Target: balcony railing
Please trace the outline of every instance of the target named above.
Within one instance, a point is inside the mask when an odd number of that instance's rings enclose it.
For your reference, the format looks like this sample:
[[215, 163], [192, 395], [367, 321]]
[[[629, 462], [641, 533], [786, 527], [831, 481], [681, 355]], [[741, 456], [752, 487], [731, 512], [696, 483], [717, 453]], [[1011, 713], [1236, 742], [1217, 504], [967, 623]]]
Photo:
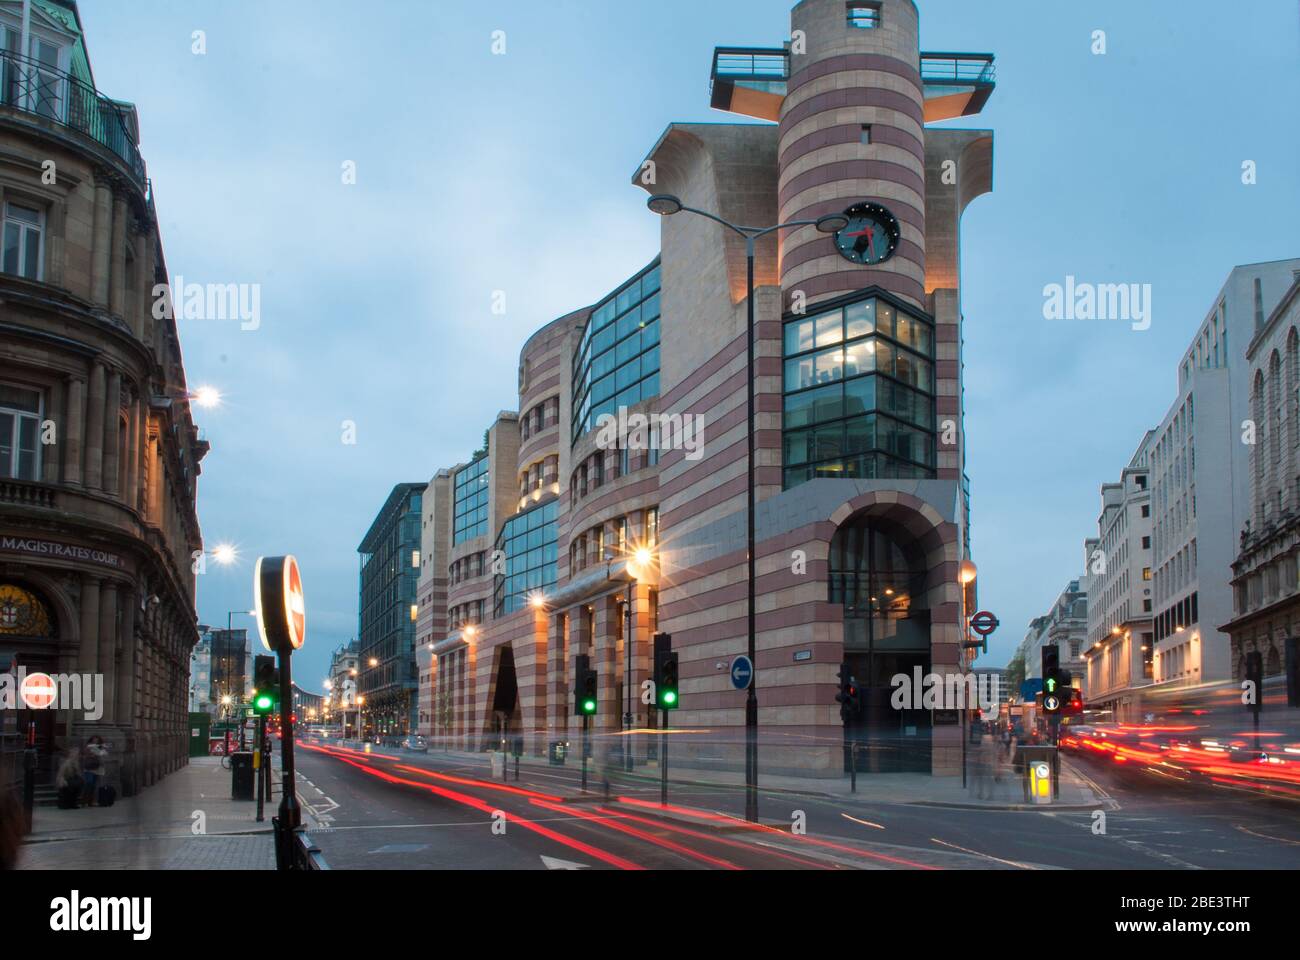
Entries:
[[789, 76], [789, 52], [783, 48], [757, 48], [719, 47], [715, 50], [712, 78], [743, 82], [786, 81]]
[[140, 186], [146, 183], [145, 167], [125, 108], [97, 92], [94, 87], [72, 75], [11, 51], [0, 50], [0, 106], [30, 114], [83, 134], [106, 148], [122, 160]]
[[56, 492], [54, 488], [43, 484], [11, 479], [0, 479], [0, 504], [34, 507], [52, 509], [56, 508]]
[[923, 83], [968, 84], [993, 84], [995, 80], [994, 55], [978, 53], [932, 53], [922, 52], [921, 57], [921, 74]]

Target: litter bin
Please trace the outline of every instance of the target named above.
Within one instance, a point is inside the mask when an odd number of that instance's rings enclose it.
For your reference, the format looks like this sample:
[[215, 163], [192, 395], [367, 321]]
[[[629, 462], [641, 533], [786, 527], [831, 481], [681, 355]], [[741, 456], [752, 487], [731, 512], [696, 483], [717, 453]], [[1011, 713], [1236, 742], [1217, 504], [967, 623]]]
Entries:
[[549, 742], [548, 753], [549, 761], [551, 765], [564, 765], [567, 751], [566, 743], [557, 740]]
[[253, 765], [253, 755], [251, 751], [240, 751], [231, 754], [232, 786], [232, 799], [252, 801], [255, 799], [255, 781]]
[[1022, 745], [1017, 749], [1016, 760], [1016, 767], [1023, 777], [1024, 801], [1028, 803], [1041, 804], [1051, 804], [1059, 792], [1059, 757], [1056, 747], [1048, 745]]

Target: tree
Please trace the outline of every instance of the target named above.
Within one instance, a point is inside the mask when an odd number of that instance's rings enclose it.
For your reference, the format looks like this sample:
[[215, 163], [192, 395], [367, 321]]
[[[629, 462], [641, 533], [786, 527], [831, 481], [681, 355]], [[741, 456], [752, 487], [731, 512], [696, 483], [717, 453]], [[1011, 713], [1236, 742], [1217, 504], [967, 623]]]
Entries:
[[1012, 692], [1018, 691], [1026, 676], [1026, 665], [1023, 653], [1018, 652], [1008, 664], [1006, 674], [1007, 684]]

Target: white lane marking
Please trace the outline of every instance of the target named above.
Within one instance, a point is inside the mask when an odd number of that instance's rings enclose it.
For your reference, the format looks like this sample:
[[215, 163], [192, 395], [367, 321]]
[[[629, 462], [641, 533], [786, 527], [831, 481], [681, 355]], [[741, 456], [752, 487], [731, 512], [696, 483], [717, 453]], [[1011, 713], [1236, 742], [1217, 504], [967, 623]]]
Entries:
[[588, 869], [589, 865], [541, 855], [541, 859], [547, 870], [577, 870]]

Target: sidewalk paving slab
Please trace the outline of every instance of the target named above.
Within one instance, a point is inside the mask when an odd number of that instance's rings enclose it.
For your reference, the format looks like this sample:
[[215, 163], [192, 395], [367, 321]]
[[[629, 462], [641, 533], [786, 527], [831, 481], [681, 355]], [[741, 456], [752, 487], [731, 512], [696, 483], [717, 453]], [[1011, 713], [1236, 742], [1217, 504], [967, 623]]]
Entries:
[[256, 822], [256, 802], [232, 800], [229, 770], [222, 768], [219, 757], [199, 757], [133, 797], [119, 799], [112, 807], [94, 807], [64, 810], [53, 807], [36, 807], [33, 813], [33, 829], [20, 853], [19, 869], [225, 869], [248, 870], [275, 869], [271, 821], [279, 800], [267, 801], [264, 822]]

